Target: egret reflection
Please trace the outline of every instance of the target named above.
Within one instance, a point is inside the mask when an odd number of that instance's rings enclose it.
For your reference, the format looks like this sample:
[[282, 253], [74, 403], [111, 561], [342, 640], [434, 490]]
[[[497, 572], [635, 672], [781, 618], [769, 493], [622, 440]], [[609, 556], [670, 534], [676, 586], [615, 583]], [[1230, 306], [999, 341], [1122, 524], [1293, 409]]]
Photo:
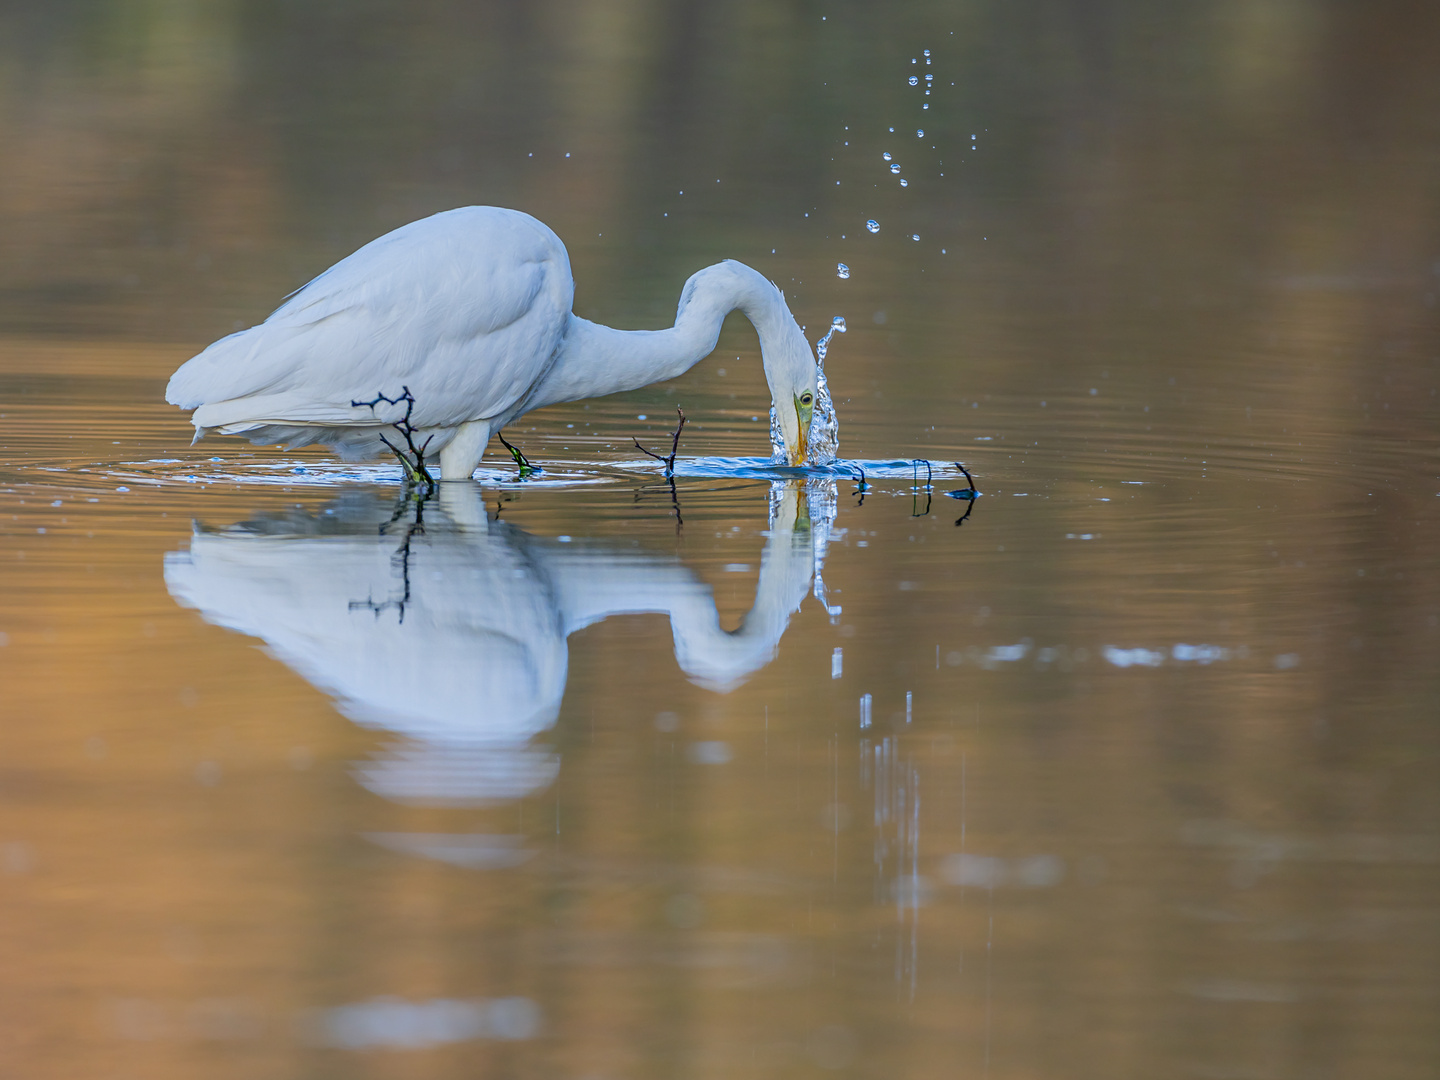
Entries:
[[722, 628], [711, 589], [678, 559], [603, 540], [544, 538], [486, 514], [479, 485], [444, 485], [435, 501], [397, 503], [372, 492], [347, 494], [315, 516], [298, 510], [214, 530], [198, 528], [187, 550], [166, 555], [164, 576], [171, 595], [212, 623], [262, 639], [274, 656], [333, 698], [341, 713], [357, 724], [405, 737], [356, 769], [357, 781], [388, 800], [427, 805], [483, 805], [521, 798], [551, 784], [560, 768], [558, 755], [532, 741], [559, 716], [567, 675], [569, 634], [617, 614], [665, 613], [670, 619], [677, 663], [693, 682], [723, 694], [773, 660], [781, 637], [812, 584], [824, 602], [819, 570], [835, 509], [834, 481], [773, 483], [755, 601], [735, 631]]

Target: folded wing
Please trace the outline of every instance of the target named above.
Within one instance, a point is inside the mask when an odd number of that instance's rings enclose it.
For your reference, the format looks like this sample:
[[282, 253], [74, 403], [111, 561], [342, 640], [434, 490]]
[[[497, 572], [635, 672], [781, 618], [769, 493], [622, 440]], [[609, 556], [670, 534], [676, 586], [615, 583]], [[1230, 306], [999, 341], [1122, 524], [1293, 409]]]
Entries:
[[237, 432], [269, 425], [372, 426], [391, 413], [352, 406], [351, 401], [398, 395], [407, 385], [417, 401], [412, 419], [417, 427], [450, 427], [469, 420], [501, 416], [517, 405], [554, 359], [573, 301], [573, 283], [565, 247], [550, 229], [527, 214], [490, 207], [470, 207], [438, 214], [388, 233], [333, 266], [287, 299], [264, 323], [219, 340], [182, 366], [169, 381], [167, 401], [194, 410], [196, 427]]

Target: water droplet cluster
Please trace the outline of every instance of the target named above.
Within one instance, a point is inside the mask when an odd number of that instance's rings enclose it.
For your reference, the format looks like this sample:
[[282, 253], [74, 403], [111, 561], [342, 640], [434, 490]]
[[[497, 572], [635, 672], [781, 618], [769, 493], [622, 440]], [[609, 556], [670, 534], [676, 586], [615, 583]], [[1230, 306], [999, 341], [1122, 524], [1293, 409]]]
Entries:
[[[942, 156], [933, 162], [900, 162], [893, 143], [891, 147], [880, 152], [883, 166], [902, 188], [908, 188], [912, 180], [919, 181], [916, 175], [917, 166], [923, 175], [927, 164], [938, 166], [938, 177], [943, 178], [946, 174], [946, 164]], [[929, 98], [936, 84], [936, 75], [933, 71], [934, 58], [930, 49], [923, 49], [920, 56], [911, 57], [910, 63], [917, 71], [905, 74], [907, 85], [925, 90], [919, 102], [922, 111], [930, 108]], [[883, 129], [892, 135], [912, 129], [917, 140], [935, 140], [940, 133], [922, 126], [907, 129], [903, 122]], [[880, 222], [872, 217], [864, 221], [868, 234], [879, 234]], [[909, 237], [914, 244], [921, 242], [922, 233], [905, 231], [903, 224], [898, 235]], [[849, 277], [849, 267], [839, 263], [836, 274], [843, 279]], [[972, 134], [969, 152], [978, 151], [978, 134]], [[945, 153], [939, 146], [926, 141], [923, 149]], [[951, 152], [963, 153], [967, 148], [962, 143], [950, 148]], [[946, 254], [947, 248], [937, 246], [940, 255]], [[943, 237], [930, 236], [931, 241], [938, 239], [943, 243]], [[903, 208], [895, 207], [896, 212], [903, 212]], [[848, 137], [844, 145], [851, 146]], [[845, 239], [843, 232], [840, 239]], [[917, 70], [922, 67], [928, 70]]]

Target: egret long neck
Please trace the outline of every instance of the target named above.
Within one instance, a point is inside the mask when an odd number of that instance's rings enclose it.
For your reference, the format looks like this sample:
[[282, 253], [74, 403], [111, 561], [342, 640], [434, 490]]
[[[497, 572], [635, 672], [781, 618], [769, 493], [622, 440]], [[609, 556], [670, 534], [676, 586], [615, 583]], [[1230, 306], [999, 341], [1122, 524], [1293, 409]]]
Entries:
[[690, 369], [714, 349], [724, 315], [714, 319], [712, 327], [698, 326], [698, 320], [688, 320], [689, 325], [656, 331], [630, 331], [618, 330], [571, 315], [560, 353], [546, 376], [526, 404], [527, 410], [554, 403], [592, 398], [631, 389], [674, 378]]
[[621, 331], [571, 315], [563, 342], [551, 369], [524, 403], [524, 411], [556, 403], [583, 399], [634, 389], [680, 376], [714, 350], [725, 316], [740, 309], [757, 329], [763, 356], [769, 356], [783, 331], [794, 323], [776, 287], [759, 274], [740, 263], [727, 262], [700, 271], [687, 282], [673, 327], [656, 331]]

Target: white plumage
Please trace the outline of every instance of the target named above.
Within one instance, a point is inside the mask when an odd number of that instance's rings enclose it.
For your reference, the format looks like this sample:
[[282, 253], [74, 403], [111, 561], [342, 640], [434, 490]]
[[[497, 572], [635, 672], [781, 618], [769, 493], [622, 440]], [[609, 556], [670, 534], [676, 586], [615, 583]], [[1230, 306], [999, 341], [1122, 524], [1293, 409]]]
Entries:
[[212, 431], [244, 435], [256, 442], [325, 443], [348, 458], [373, 456], [384, 449], [379, 437], [404, 409], [381, 404], [377, 410], [352, 404], [409, 389], [415, 400], [411, 421], [439, 458], [443, 479], [469, 479], [492, 434], [532, 408], [644, 386], [682, 373], [712, 351], [726, 313], [743, 309], [758, 331], [765, 369], [791, 464], [804, 463], [816, 381], [815, 357], [776, 287], [746, 265], [731, 260], [702, 270], [685, 283], [673, 328], [659, 331], [615, 331], [572, 315], [574, 282], [564, 244], [547, 226], [525, 213], [494, 207], [469, 207], [443, 212], [396, 229], [359, 249], [290, 296], [264, 323], [221, 339], [184, 364], [169, 381], [166, 401], [192, 410], [197, 439]]

